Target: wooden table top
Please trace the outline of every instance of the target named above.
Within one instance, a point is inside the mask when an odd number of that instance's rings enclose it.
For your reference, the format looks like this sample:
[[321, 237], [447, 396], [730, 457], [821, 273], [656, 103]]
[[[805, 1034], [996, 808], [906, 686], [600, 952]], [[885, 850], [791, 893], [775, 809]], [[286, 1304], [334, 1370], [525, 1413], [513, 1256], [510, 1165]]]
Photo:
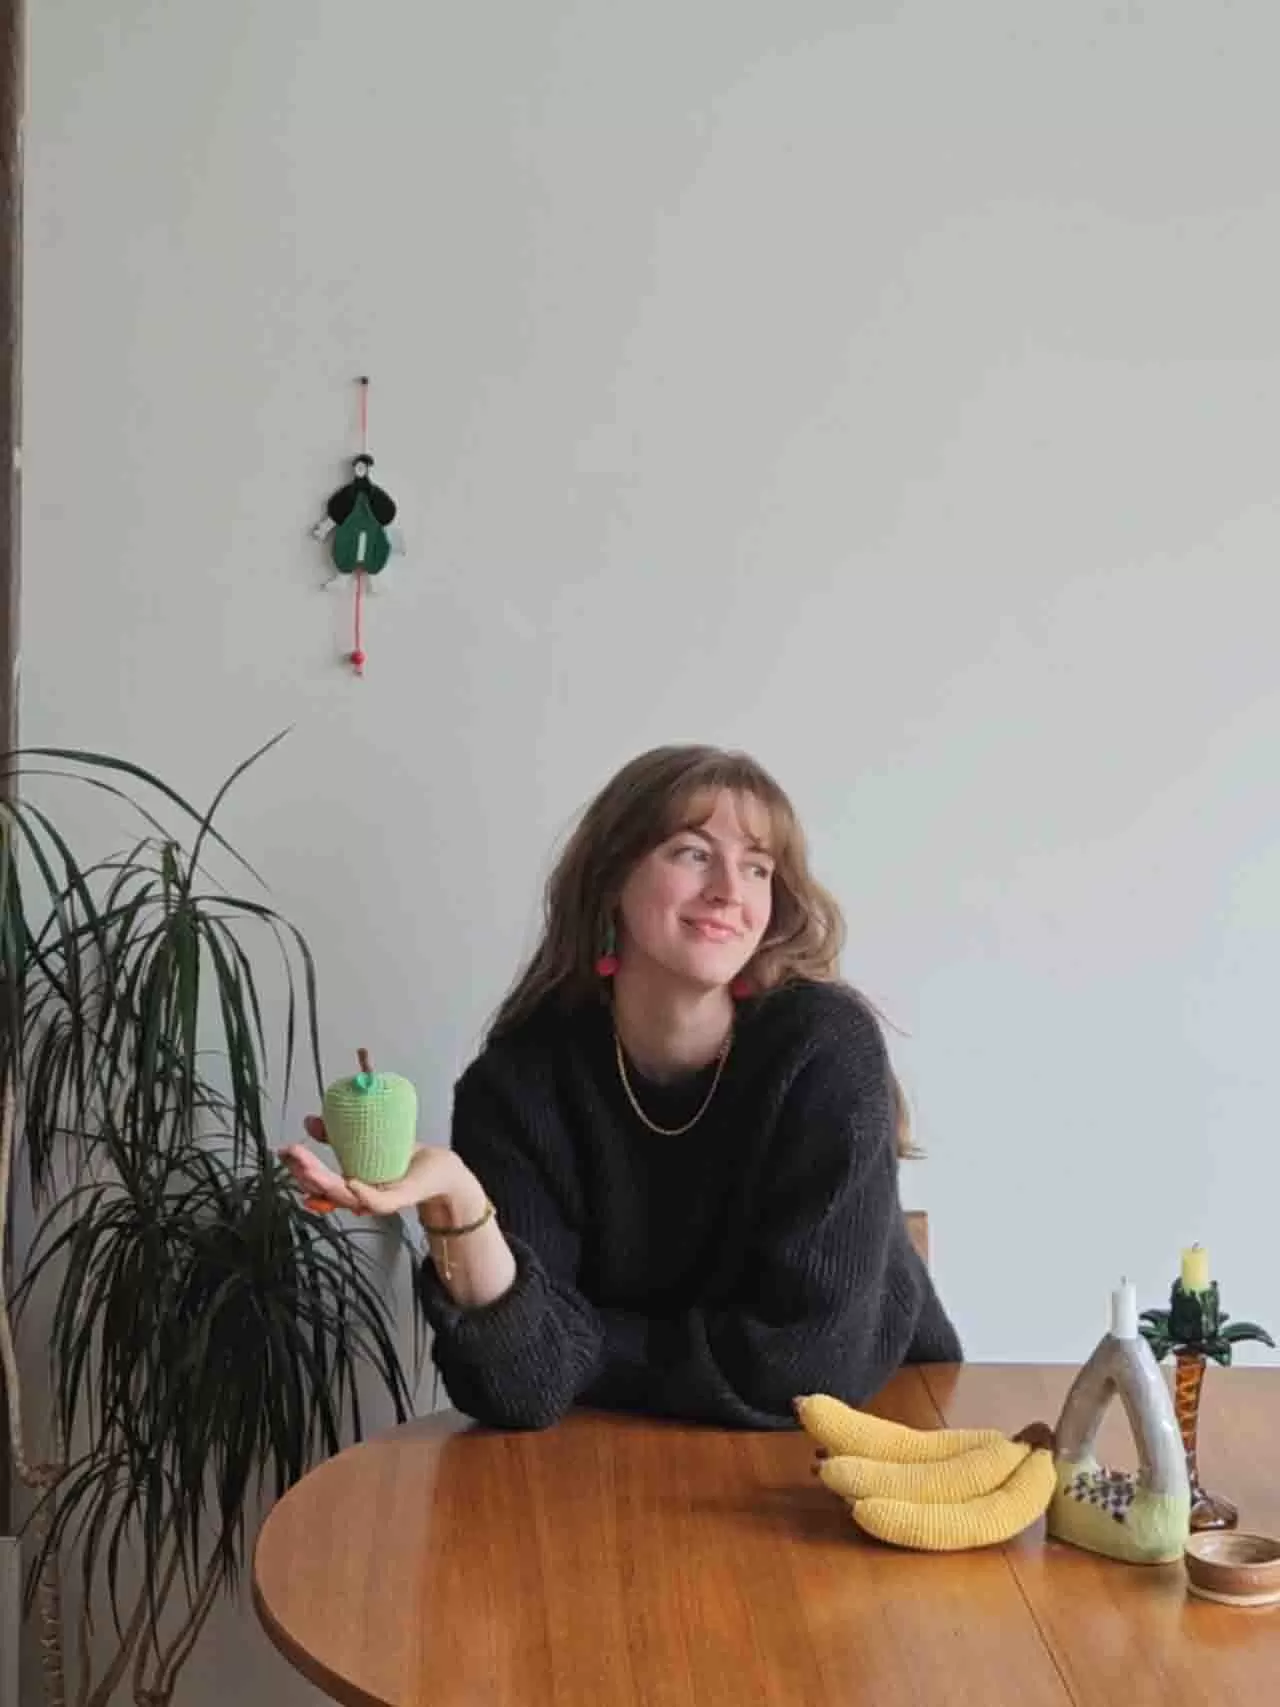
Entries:
[[[253, 1584], [258, 1615], [280, 1651], [320, 1688], [349, 1707], [537, 1707], [953, 1707], [1206, 1707], [1217, 1702], [1259, 1703], [1280, 1697], [1280, 1609], [1227, 1609], [1188, 1597], [1182, 1566], [1128, 1567], [1044, 1539], [1042, 1522], [1005, 1548], [936, 1557], [897, 1551], [860, 1538], [843, 1504], [812, 1478], [810, 1445], [800, 1433], [750, 1434], [578, 1412], [544, 1434], [490, 1434], [452, 1414], [423, 1419], [341, 1454], [306, 1476], [268, 1516], [257, 1546]], [[1211, 1371], [1206, 1383], [1200, 1457], [1205, 1484], [1239, 1504], [1242, 1527], [1280, 1535], [1280, 1370]], [[1074, 1368], [972, 1365], [903, 1370], [873, 1406], [879, 1413], [919, 1427], [996, 1425], [1012, 1431], [1037, 1417], [1054, 1423]], [[1104, 1460], [1133, 1464], [1134, 1455], [1117, 1405], [1101, 1436]]]

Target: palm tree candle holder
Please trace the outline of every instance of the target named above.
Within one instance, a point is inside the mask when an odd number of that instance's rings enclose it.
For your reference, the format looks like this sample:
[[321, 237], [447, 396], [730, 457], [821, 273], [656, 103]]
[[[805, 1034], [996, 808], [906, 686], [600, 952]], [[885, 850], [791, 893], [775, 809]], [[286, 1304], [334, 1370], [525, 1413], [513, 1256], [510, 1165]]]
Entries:
[[1198, 1428], [1202, 1389], [1208, 1359], [1228, 1368], [1232, 1363], [1235, 1344], [1258, 1341], [1272, 1347], [1276, 1344], [1268, 1332], [1253, 1322], [1232, 1322], [1220, 1306], [1219, 1286], [1210, 1277], [1208, 1252], [1198, 1244], [1183, 1252], [1180, 1277], [1173, 1283], [1168, 1310], [1153, 1309], [1142, 1312], [1141, 1331], [1158, 1362], [1173, 1352], [1176, 1368], [1174, 1390], [1175, 1411], [1185, 1453], [1192, 1500], [1190, 1524], [1192, 1531], [1232, 1529], [1238, 1520], [1238, 1509], [1226, 1498], [1208, 1493], [1200, 1483], [1198, 1463]]

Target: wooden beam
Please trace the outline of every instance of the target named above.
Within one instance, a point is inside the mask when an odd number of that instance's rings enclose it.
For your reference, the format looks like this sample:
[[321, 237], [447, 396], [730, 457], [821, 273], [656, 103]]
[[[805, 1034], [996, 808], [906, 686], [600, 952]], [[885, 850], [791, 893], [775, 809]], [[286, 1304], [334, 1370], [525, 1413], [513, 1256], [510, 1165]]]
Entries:
[[21, 547], [21, 472], [20, 465], [22, 365], [21, 322], [22, 270], [22, 133], [25, 114], [25, 0], [0, 0], [0, 735], [6, 751], [17, 743], [18, 727], [17, 675]]
[[[22, 135], [25, 112], [26, 58], [26, 0], [0, 0], [0, 751], [10, 751], [18, 741], [18, 640], [21, 543], [20, 447], [21, 443]], [[9, 1531], [11, 1521], [10, 1446], [6, 1407], [0, 1392], [0, 1535]], [[0, 1275], [0, 1285], [8, 1285], [9, 1275]]]

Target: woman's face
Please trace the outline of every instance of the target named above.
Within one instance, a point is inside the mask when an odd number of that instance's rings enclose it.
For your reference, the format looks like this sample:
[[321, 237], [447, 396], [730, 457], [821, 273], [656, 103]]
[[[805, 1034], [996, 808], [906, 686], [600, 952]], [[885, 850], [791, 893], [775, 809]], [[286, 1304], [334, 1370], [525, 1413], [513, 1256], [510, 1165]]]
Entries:
[[648, 966], [706, 988], [729, 984], [754, 955], [770, 921], [774, 863], [768, 849], [768, 815], [758, 801], [722, 791], [715, 796], [710, 813], [699, 824], [681, 830], [641, 859], [628, 876], [619, 899], [618, 953], [624, 967]]

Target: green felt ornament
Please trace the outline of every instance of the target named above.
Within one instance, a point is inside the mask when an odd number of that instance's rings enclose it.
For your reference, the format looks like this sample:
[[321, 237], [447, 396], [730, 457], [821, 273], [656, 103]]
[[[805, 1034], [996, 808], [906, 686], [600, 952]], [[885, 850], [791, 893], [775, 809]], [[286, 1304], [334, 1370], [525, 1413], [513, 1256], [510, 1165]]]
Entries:
[[373, 484], [369, 476], [373, 458], [364, 453], [353, 460], [353, 480], [334, 493], [327, 505], [327, 522], [333, 526], [329, 537], [331, 557], [337, 570], [344, 575], [359, 571], [375, 576], [384, 568], [393, 548], [387, 529], [396, 514], [396, 504], [386, 491]]
[[375, 576], [384, 568], [391, 554], [391, 542], [386, 529], [378, 518], [367, 493], [359, 490], [348, 513], [335, 529], [331, 538], [331, 555], [336, 568], [343, 574], [360, 570]]

